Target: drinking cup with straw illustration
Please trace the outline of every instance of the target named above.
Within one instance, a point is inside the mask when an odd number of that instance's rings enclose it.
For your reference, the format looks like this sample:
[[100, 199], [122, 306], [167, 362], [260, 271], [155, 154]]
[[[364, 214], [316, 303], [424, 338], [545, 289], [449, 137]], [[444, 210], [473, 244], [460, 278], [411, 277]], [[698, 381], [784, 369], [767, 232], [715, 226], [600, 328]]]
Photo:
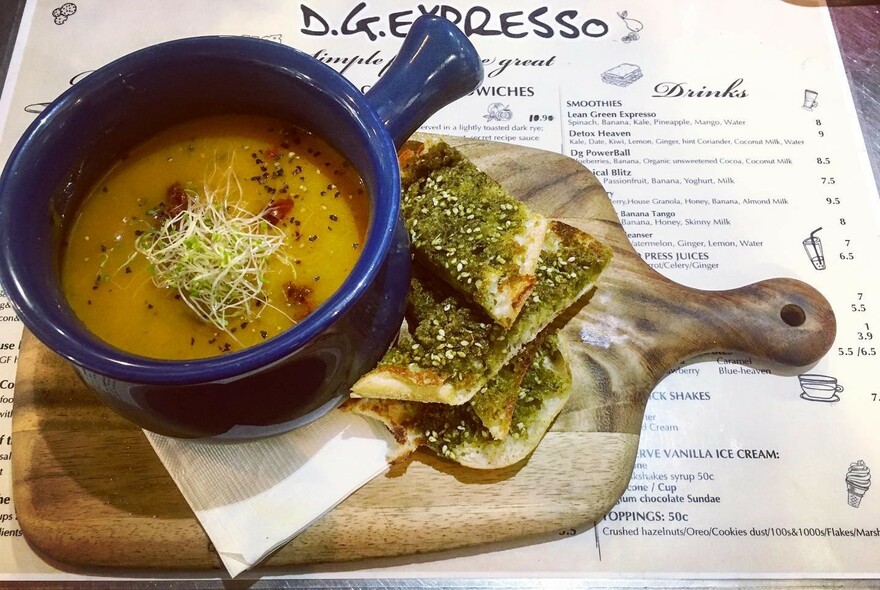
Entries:
[[823, 270], [826, 268], [821, 239], [816, 235], [822, 228], [821, 226], [810, 233], [809, 237], [803, 241], [803, 245], [808, 255], [813, 266], [817, 270]]

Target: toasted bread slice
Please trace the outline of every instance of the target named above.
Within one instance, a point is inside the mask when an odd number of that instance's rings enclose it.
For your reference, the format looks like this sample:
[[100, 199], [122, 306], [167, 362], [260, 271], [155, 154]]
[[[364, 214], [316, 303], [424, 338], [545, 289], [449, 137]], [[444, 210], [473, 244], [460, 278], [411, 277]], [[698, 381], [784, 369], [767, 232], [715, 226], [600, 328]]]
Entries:
[[541, 342], [537, 339], [530, 343], [498, 372], [492, 379], [476, 393], [469, 403], [474, 412], [495, 440], [503, 440], [509, 433], [517, 403], [520, 386]]
[[502, 326], [510, 328], [535, 284], [535, 272], [548, 224], [547, 219], [531, 210], [508, 193], [502, 186], [479, 169], [458, 151], [440, 139], [427, 142], [407, 142], [400, 152], [402, 187], [402, 210], [417, 259], [473, 301]]
[[611, 258], [611, 250], [584, 232], [554, 220], [544, 241], [541, 257], [536, 270], [537, 281], [519, 316], [510, 329], [506, 330], [458, 292], [417, 265], [414, 267], [407, 312], [408, 329], [386, 354], [375, 369], [358, 380], [351, 390], [356, 397], [381, 398], [443, 403], [457, 405], [469, 401], [485, 384], [563, 311], [572, 305], [591, 288]]
[[374, 399], [348, 400], [343, 408], [382, 421], [402, 447], [398, 459], [420, 446], [428, 447], [441, 456], [471, 468], [492, 469], [508, 466], [525, 458], [535, 449], [569, 398], [572, 380], [570, 369], [560, 340], [554, 334], [541, 342], [534, 354], [525, 351], [532, 359], [517, 392], [517, 400], [510, 434], [502, 440], [495, 440], [476, 414], [470, 404], [451, 406], [443, 404]]

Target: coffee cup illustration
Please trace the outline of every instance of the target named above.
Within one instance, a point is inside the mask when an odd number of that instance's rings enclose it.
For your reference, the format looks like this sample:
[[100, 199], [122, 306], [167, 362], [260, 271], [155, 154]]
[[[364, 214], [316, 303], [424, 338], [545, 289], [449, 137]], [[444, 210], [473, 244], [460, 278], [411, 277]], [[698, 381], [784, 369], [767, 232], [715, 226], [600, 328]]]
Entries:
[[803, 108], [810, 111], [818, 107], [818, 103], [817, 99], [818, 93], [814, 91], [807, 89], [804, 94], [804, 99]]
[[844, 390], [843, 386], [839, 384], [835, 377], [819, 374], [808, 374], [800, 374], [798, 377], [802, 392], [800, 397], [809, 401], [828, 402], [835, 402], [840, 400], [838, 393]]

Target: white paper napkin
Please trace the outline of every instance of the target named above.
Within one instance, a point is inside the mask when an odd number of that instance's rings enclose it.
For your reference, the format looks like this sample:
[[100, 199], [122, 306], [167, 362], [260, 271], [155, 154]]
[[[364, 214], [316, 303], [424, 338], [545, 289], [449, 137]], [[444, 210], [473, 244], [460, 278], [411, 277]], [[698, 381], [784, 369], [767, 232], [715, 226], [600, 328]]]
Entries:
[[147, 437], [198, 518], [232, 577], [258, 563], [269, 553], [289, 540], [345, 498], [388, 468], [388, 457], [398, 445], [382, 426], [365, 418], [337, 410], [313, 423], [285, 434], [261, 440], [232, 443], [217, 443], [169, 438], [145, 431]]

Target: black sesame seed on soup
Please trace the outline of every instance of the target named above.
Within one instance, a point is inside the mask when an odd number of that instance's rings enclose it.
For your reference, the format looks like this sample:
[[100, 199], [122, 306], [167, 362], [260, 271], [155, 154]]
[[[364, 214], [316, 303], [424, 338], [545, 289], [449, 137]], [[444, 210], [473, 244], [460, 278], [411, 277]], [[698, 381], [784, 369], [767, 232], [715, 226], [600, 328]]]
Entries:
[[262, 117], [231, 115], [194, 120], [162, 132], [126, 154], [90, 189], [71, 228], [62, 257], [61, 274], [63, 292], [77, 316], [97, 336], [122, 350], [149, 357], [176, 360], [202, 358], [228, 353], [265, 341], [301, 322], [336, 291], [354, 267], [364, 242], [369, 213], [366, 191], [355, 169], [322, 139], [280, 121]]

